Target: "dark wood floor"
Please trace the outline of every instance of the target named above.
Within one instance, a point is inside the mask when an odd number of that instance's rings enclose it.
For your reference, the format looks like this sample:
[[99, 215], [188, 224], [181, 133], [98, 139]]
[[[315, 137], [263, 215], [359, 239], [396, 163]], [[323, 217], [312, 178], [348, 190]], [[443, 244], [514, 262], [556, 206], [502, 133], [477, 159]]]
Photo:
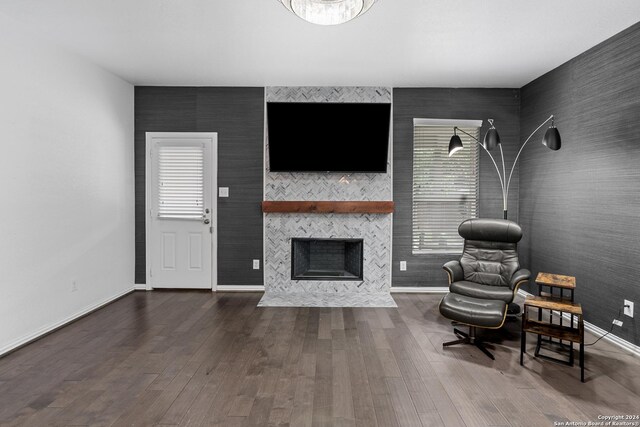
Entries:
[[635, 414], [640, 412], [640, 363], [637, 359], [603, 341], [586, 351], [586, 384], [579, 382], [579, 369], [526, 357], [524, 369], [518, 365], [519, 320], [510, 321], [502, 331], [491, 333], [496, 358], [493, 362], [476, 349], [467, 345], [442, 349], [441, 343], [453, 339], [450, 324], [437, 314], [438, 295], [394, 295], [399, 309], [256, 308], [261, 294], [193, 292], [136, 292], [0, 360], [0, 421], [5, 425], [210, 425], [233, 426], [281, 425], [434, 426], [552, 426], [554, 421], [597, 421], [598, 415]]

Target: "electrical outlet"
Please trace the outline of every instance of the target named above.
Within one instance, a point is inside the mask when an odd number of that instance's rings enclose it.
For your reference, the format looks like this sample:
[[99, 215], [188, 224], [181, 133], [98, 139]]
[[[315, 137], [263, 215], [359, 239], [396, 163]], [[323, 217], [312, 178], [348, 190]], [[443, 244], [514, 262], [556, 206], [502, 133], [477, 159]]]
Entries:
[[256, 270], [260, 269], [260, 260], [258, 259], [254, 259], [253, 262], [253, 269]]
[[77, 284], [75, 280], [73, 280], [71, 286], [71, 292], [75, 292], [79, 289], [78, 288]]
[[407, 265], [406, 261], [400, 261], [400, 271], [406, 271], [407, 269]]
[[221, 198], [225, 198], [229, 197], [229, 187], [219, 187], [219, 197]]
[[617, 326], [622, 327], [623, 323], [623, 322], [617, 319], [614, 319], [612, 323]]
[[624, 300], [624, 315], [628, 316], [632, 318], [634, 317], [634, 302], [628, 300]]

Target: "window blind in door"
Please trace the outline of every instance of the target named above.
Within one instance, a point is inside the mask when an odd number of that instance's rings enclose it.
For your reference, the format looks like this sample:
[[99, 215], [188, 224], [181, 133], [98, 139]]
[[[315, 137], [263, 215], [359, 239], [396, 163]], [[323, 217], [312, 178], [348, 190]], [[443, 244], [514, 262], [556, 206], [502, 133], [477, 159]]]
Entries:
[[158, 200], [157, 213], [158, 217], [172, 218], [201, 219], [203, 215], [204, 185], [204, 146], [176, 146], [164, 145], [158, 147], [157, 161], [158, 181]]

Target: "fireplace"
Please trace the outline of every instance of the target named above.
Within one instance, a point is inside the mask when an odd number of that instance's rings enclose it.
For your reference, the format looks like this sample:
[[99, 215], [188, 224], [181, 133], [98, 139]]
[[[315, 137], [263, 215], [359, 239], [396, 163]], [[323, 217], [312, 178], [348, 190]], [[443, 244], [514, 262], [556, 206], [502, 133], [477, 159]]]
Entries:
[[292, 262], [291, 275], [292, 280], [363, 280], [363, 239], [327, 239], [305, 238], [292, 238], [291, 243], [291, 258]]
[[[391, 281], [391, 263], [393, 195], [392, 168], [388, 160], [387, 173], [358, 173], [345, 180], [343, 173], [291, 173], [271, 171], [268, 132], [265, 132], [264, 151], [264, 202], [262, 206], [264, 214], [264, 294], [259, 303], [260, 307], [397, 307], [390, 293]], [[307, 102], [392, 103], [392, 89], [384, 87], [266, 87], [265, 102]], [[318, 257], [318, 244], [325, 247], [324, 256]], [[347, 241], [340, 243], [322, 238], [337, 238]], [[301, 134], [301, 144], [306, 140]], [[293, 244], [293, 237], [300, 241]], [[354, 257], [359, 263], [351, 263]]]

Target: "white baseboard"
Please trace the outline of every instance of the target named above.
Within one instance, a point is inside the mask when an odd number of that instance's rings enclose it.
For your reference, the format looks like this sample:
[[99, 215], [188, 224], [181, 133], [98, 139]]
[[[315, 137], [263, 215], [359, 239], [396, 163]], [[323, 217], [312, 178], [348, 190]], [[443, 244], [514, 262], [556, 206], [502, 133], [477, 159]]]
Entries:
[[[603, 336], [609, 332], [584, 320], [584, 329], [597, 337], [597, 338], [604, 337], [603, 339], [631, 353], [636, 356], [640, 356], [640, 347], [613, 334]], [[524, 297], [529, 296], [533, 295], [521, 289], [519, 289], [518, 294]], [[567, 313], [563, 313], [562, 315], [567, 321], [571, 322], [571, 316]]]
[[[218, 285], [215, 290], [217, 292], [264, 292], [265, 290], [264, 286], [242, 286], [222, 285]], [[148, 288], [145, 284], [134, 284], [134, 290], [153, 290]]]
[[265, 290], [264, 286], [240, 286], [222, 285], [218, 285], [215, 291], [218, 292], [264, 292]]
[[0, 348], [0, 357], [12, 351], [30, 343], [90, 313], [134, 291], [130, 289], [108, 298], [98, 303], [93, 304], [78, 312], [54, 324], [46, 326], [37, 331], [26, 336], [24, 336]]

